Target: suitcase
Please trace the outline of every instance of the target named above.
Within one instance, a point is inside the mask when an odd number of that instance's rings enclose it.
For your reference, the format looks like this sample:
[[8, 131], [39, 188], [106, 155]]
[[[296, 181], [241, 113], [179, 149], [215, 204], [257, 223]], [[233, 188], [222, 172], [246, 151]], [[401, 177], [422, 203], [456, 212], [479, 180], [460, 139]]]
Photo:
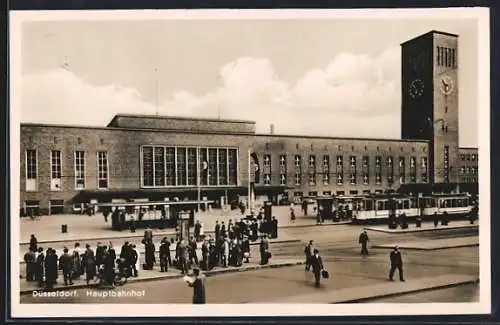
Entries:
[[329, 274], [328, 271], [324, 270], [322, 272], [322, 276], [324, 279], [328, 279], [329, 278]]

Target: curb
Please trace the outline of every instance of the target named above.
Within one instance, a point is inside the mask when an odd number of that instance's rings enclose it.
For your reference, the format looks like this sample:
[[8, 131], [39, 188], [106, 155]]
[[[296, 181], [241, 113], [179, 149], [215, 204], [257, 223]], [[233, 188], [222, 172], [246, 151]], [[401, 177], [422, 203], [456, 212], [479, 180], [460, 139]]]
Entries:
[[448, 284], [442, 285], [438, 285], [431, 287], [419, 289], [412, 290], [403, 292], [383, 294], [376, 294], [370, 297], [367, 297], [336, 302], [330, 303], [331, 304], [337, 304], [354, 303], [367, 302], [373, 300], [391, 297], [405, 296], [404, 295], [430, 291], [455, 287], [463, 285], [473, 284], [477, 284], [481, 280], [477, 279], [473, 280], [464, 281]]
[[365, 227], [364, 230], [379, 232], [390, 234], [412, 233], [426, 232], [431, 231], [442, 231], [453, 230], [466, 229], [470, 229], [479, 228], [479, 225], [472, 225], [470, 226], [461, 226], [442, 228], [438, 228], [420, 229], [416, 230], [415, 228], [406, 230], [393, 231], [384, 229], [379, 229], [371, 227]]
[[[474, 247], [478, 247], [480, 243], [474, 244], [468, 244], [449, 246], [444, 246], [428, 248], [407, 247], [405, 247], [399, 246], [400, 249], [408, 250], [421, 251], [431, 251], [449, 249], [459, 248]], [[371, 248], [382, 249], [392, 249], [393, 247], [386, 246], [382, 246], [374, 245], [376, 246], [371, 246]]]
[[[206, 276], [209, 277], [221, 274], [241, 272], [251, 271], [263, 269], [288, 267], [293, 266], [302, 265], [306, 262], [300, 261], [290, 262], [276, 264], [258, 265], [254, 265], [249, 267], [243, 268], [232, 268], [209, 271], [202, 273]], [[50, 292], [53, 291], [66, 291], [76, 289], [91, 288], [98, 287], [98, 283], [92, 283], [88, 285], [86, 284], [78, 284], [70, 286], [66, 286], [50, 289], [29, 289], [20, 291], [20, 295], [32, 294], [33, 292], [38, 291]], [[137, 279], [133, 278], [128, 280], [127, 283], [152, 282], [150, 281], [164, 280], [184, 278], [184, 274], [176, 274], [174, 275], [166, 275], [154, 277], [144, 278], [139, 278]]]

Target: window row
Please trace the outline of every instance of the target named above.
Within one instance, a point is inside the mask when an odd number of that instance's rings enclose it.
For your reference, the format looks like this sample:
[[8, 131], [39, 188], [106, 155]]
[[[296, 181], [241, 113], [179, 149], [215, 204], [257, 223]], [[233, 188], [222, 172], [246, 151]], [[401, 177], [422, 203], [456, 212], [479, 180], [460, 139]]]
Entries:
[[474, 175], [477, 174], [478, 171], [476, 167], [461, 167], [460, 172], [462, 175], [465, 174], [470, 174]]
[[237, 149], [225, 148], [204, 148], [182, 147], [150, 146], [141, 146], [141, 186], [146, 187], [196, 186], [214, 186], [237, 185], [238, 181], [237, 177], [238, 173], [238, 154]]
[[456, 50], [454, 49], [438, 46], [436, 50], [437, 54], [437, 63], [439, 66], [443, 66], [447, 67], [456, 68], [457, 64], [456, 55]]
[[[37, 191], [38, 167], [38, 150], [30, 149], [26, 151], [26, 191]], [[51, 150], [50, 155], [50, 189], [54, 191], [61, 190], [62, 175], [61, 150]], [[75, 189], [85, 189], [86, 185], [86, 151], [74, 151], [74, 175]], [[108, 172], [109, 168], [108, 163], [108, 155], [106, 151], [100, 151], [96, 153], [98, 188], [103, 189], [108, 188]]]
[[460, 154], [460, 160], [463, 161], [476, 161], [478, 157], [477, 156], [476, 154]]

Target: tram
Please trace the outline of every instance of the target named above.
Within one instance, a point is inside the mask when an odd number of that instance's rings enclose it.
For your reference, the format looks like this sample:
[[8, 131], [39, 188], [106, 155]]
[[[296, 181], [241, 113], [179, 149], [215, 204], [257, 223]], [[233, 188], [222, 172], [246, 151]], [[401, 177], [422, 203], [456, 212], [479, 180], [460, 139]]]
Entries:
[[469, 194], [436, 194], [429, 196], [415, 197], [411, 196], [384, 194], [377, 194], [373, 195], [369, 195], [363, 198], [360, 208], [353, 211], [352, 221], [355, 223], [366, 221], [383, 220], [388, 219], [391, 214], [399, 215], [403, 214], [409, 219], [420, 217], [423, 219], [430, 219], [436, 212], [440, 217], [445, 212], [452, 218], [468, 217], [473, 209], [473, 205]]
[[129, 229], [133, 222], [135, 228], [139, 229], [144, 228], [160, 228], [160, 229], [178, 226], [178, 222], [180, 218], [180, 213], [189, 213], [189, 223], [191, 227], [194, 223], [194, 214], [199, 205], [204, 205], [213, 204], [215, 201], [204, 200], [200, 201], [168, 201], [146, 202], [128, 202], [100, 203], [96, 205], [103, 214], [106, 223], [111, 216], [111, 228], [114, 230], [120, 230]]

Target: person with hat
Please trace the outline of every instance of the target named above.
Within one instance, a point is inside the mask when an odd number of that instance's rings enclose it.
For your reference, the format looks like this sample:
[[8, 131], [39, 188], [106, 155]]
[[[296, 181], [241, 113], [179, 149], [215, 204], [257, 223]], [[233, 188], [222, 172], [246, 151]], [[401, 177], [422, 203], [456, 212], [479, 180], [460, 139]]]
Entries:
[[391, 270], [390, 268], [389, 279], [391, 281], [393, 281], [393, 276], [396, 269], [397, 269], [399, 273], [400, 281], [405, 281], [404, 277], [403, 276], [403, 266], [401, 253], [398, 246], [395, 246], [393, 250], [390, 254]]
[[311, 264], [311, 259], [314, 254], [314, 249], [313, 240], [310, 240], [308, 245], [306, 246], [304, 251], [305, 255], [305, 270], [308, 271], [310, 270]]
[[39, 286], [42, 287], [44, 283], [45, 269], [45, 258], [44, 251], [43, 247], [38, 247], [37, 251], [38, 253], [36, 257], [35, 268], [35, 279], [38, 283]]
[[170, 257], [170, 243], [166, 237], [164, 237], [161, 242], [160, 248], [159, 248], [160, 268], [160, 272], [168, 272], [168, 269]]
[[204, 304], [206, 303], [205, 294], [205, 276], [201, 274], [200, 275], [200, 270], [197, 266], [193, 269], [193, 273], [194, 277], [190, 278], [191, 277], [186, 277], [185, 279], [189, 286], [193, 288], [193, 304]]
[[62, 254], [59, 258], [59, 269], [63, 270], [63, 275], [64, 283], [67, 287], [68, 284], [72, 285], [73, 283], [71, 275], [72, 275], [71, 272], [73, 268], [73, 259], [71, 255], [69, 255], [68, 251], [69, 251], [67, 247], [64, 247], [63, 252], [63, 256]]
[[244, 263], [249, 263], [250, 253], [250, 243], [249, 239], [247, 235], [244, 235], [243, 238], [242, 244], [242, 248], [243, 256], [245, 259]]
[[369, 240], [366, 229], [365, 231], [364, 231], [360, 234], [358, 242], [360, 243], [362, 247], [361, 251], [361, 255], [368, 255], [367, 244]]
[[313, 254], [310, 260], [310, 262], [315, 279], [315, 286], [319, 288], [320, 284], [321, 274], [324, 269], [324, 268], [321, 256], [319, 255], [319, 251], [318, 249], [314, 249]]

